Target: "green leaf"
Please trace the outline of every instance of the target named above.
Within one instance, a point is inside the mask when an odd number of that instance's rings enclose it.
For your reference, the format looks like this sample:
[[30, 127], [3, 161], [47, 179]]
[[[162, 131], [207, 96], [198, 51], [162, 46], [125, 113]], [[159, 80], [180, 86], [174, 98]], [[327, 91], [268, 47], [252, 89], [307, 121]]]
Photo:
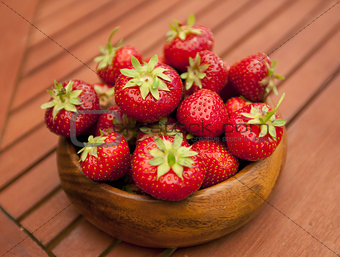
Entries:
[[143, 84], [143, 85], [140, 86], [140, 87], [141, 96], [144, 100], [148, 94], [150, 91], [150, 90], [147, 86]]
[[40, 106], [41, 109], [46, 109], [50, 108], [54, 106], [54, 102], [52, 101], [45, 103]]
[[169, 77], [165, 74], [161, 73], [158, 73], [157, 76], [158, 77], [166, 81], [171, 82], [173, 81], [169, 78], [171, 77]]
[[166, 147], [163, 141], [160, 137], [155, 137], [155, 139], [154, 139], [156, 144], [158, 148], [164, 151], [166, 150]]
[[273, 126], [269, 126], [269, 133], [274, 140], [276, 141], [276, 128]]
[[286, 121], [282, 119], [278, 119], [274, 121], [273, 124], [274, 126], [279, 127], [284, 126], [286, 123]]
[[172, 169], [178, 177], [182, 179], [183, 181], [183, 166], [182, 166], [177, 163], [175, 163], [172, 167]]
[[153, 149], [149, 151], [150, 155], [152, 155], [154, 158], [159, 157], [164, 157], [164, 152], [156, 148], [154, 149]]
[[174, 139], [173, 146], [173, 147], [175, 150], [179, 149], [183, 141], [183, 135], [182, 133], [178, 133], [178, 135], [177, 133]]
[[260, 137], [264, 137], [268, 132], [268, 126], [266, 125], [261, 125], [261, 130], [259, 136]]
[[192, 159], [188, 158], [179, 158], [178, 163], [179, 164], [183, 166], [191, 168], [194, 163], [194, 161]]
[[195, 22], [195, 18], [194, 14], [190, 14], [187, 21], [187, 25], [190, 27], [194, 26]]
[[136, 73], [136, 70], [132, 69], [120, 69], [120, 72], [124, 75], [128, 77], [132, 77], [133, 78], [138, 76], [139, 75], [137, 71]]
[[[157, 100], [159, 100], [160, 96], [159, 97], [159, 92], [157, 88], [155, 90], [152, 86], [150, 89], [150, 91], [152, 96]], [[143, 98], [143, 95], [142, 96]]]
[[247, 118], [254, 118], [257, 116], [255, 114], [249, 113], [242, 113], [240, 114]]
[[133, 66], [135, 69], [136, 70], [138, 71], [141, 70], [141, 65], [137, 58], [132, 55], [131, 58], [131, 62]]
[[158, 63], [158, 55], [154, 55], [154, 57], [153, 55], [147, 65], [147, 70], [150, 72], [152, 72], [155, 67]]
[[170, 169], [170, 167], [167, 162], [164, 162], [164, 163], [158, 166], [157, 171], [157, 180], [162, 176], [167, 173]]
[[164, 163], [165, 161], [163, 157], [156, 157], [154, 158], [150, 160], [149, 159], [149, 164], [153, 166], [158, 166]]

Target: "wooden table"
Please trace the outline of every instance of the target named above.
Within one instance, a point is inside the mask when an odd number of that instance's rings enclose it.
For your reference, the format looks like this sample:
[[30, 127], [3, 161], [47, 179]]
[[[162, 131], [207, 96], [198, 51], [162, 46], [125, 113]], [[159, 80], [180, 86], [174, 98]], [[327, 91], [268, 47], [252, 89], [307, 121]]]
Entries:
[[[271, 1], [239, 0], [183, 0], [130, 0], [124, 1], [92, 0], [33, 0], [27, 1], [5, 0], [0, 3], [1, 32], [0, 107], [1, 140], [0, 147], [0, 256], [192, 256], [340, 256], [340, 136], [339, 102], [340, 90], [340, 5], [336, 1], [306, 0], [302, 1], [288, 0]], [[115, 26], [121, 26], [114, 39], [124, 38], [125, 42], [139, 48], [146, 57], [156, 53], [161, 54], [164, 35], [172, 19], [185, 20], [189, 13], [196, 13], [197, 22], [211, 28], [215, 35], [215, 52], [230, 64], [249, 54], [264, 51], [278, 61], [277, 71], [287, 79], [278, 85], [280, 93], [286, 92], [286, 97], [281, 107], [281, 114], [288, 122], [288, 159], [277, 190], [258, 216], [250, 223], [236, 232], [213, 242], [199, 246], [181, 249], [152, 249], [137, 247], [112, 238], [98, 230], [77, 213], [60, 187], [56, 164], [56, 150], [57, 137], [48, 131], [43, 122], [43, 111], [39, 109], [40, 104], [48, 100], [45, 90], [51, 86], [54, 79], [60, 81], [77, 78], [91, 82], [98, 82], [93, 59], [98, 53], [98, 46], [105, 44], [108, 35]]]

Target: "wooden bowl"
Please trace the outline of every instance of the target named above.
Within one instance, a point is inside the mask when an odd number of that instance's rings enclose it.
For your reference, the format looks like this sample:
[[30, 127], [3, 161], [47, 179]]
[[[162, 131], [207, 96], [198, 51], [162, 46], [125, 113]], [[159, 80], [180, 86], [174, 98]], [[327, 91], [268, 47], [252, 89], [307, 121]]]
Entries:
[[100, 229], [114, 237], [133, 244], [148, 247], [181, 247], [197, 245], [223, 236], [239, 228], [251, 220], [268, 199], [276, 184], [281, 170], [284, 164], [287, 150], [286, 133], [285, 131], [282, 140], [273, 155], [264, 160], [252, 163], [247, 166], [234, 176], [219, 184], [196, 192], [186, 199], [178, 202], [171, 202], [156, 200], [150, 197], [126, 192], [103, 183], [98, 183], [90, 180], [82, 173], [74, 147], [67, 139], [60, 137], [57, 152], [59, 173], [62, 187], [72, 202], [86, 219]]

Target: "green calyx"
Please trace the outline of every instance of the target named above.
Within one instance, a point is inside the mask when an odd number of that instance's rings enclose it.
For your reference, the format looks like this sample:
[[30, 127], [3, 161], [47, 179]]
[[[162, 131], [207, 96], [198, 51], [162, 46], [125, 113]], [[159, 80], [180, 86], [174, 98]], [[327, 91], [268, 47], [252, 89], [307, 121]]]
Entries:
[[171, 91], [170, 90], [164, 81], [172, 82], [171, 80], [164, 72], [168, 70], [161, 67], [154, 68], [158, 63], [158, 56], [154, 55], [147, 64], [141, 65], [137, 58], [131, 55], [131, 62], [134, 68], [135, 69], [121, 69], [120, 72], [124, 75], [131, 78], [122, 89], [139, 86], [139, 88], [142, 97], [144, 100], [149, 93], [157, 100], [159, 100], [159, 90], [167, 91]]
[[202, 33], [200, 29], [193, 28], [193, 27], [195, 23], [195, 17], [192, 13], [188, 18], [187, 23], [186, 25], [180, 25], [180, 23], [176, 20], [174, 20], [174, 24], [170, 24], [170, 26], [171, 30], [166, 33], [167, 39], [168, 42], [172, 42], [177, 37], [181, 39], [181, 40], [185, 40], [187, 36], [187, 35], [192, 34], [200, 35]]
[[82, 92], [82, 90], [72, 90], [72, 87], [74, 82], [70, 80], [66, 86], [66, 87], [56, 81], [54, 81], [54, 86], [51, 90], [47, 90], [47, 91], [53, 99], [49, 102], [45, 103], [41, 105], [41, 109], [44, 109], [53, 108], [52, 117], [53, 115], [53, 121], [56, 117], [56, 116], [60, 110], [65, 109], [66, 111], [77, 112], [76, 104], [77, 105], [81, 105], [82, 103], [79, 97], [79, 96]]
[[243, 116], [250, 119], [247, 123], [248, 124], [252, 124], [260, 126], [260, 132], [259, 137], [263, 137], [267, 135], [269, 132], [269, 134], [275, 141], [277, 140], [276, 135], [276, 127], [280, 127], [285, 125], [286, 121], [282, 119], [276, 119], [275, 116], [276, 113], [285, 96], [285, 93], [283, 93], [278, 103], [274, 109], [270, 111], [269, 110], [266, 105], [263, 107], [261, 111], [256, 107], [251, 106], [251, 108], [250, 113], [241, 113]]
[[114, 92], [114, 87], [111, 87], [111, 88], [106, 85], [102, 86], [96, 85], [94, 85], [94, 88], [99, 98], [100, 104], [105, 106], [106, 107], [115, 105]]
[[140, 139], [140, 141], [151, 135], [158, 136], [162, 136], [166, 135], [170, 136], [174, 136], [179, 133], [181, 133], [181, 131], [180, 130], [176, 128], [176, 124], [175, 123], [171, 124], [168, 123], [168, 118], [164, 117], [166, 118], [163, 118], [156, 124], [149, 127], [142, 127], [141, 126], [140, 131], [146, 134], [145, 136]]
[[99, 63], [97, 69], [100, 70], [112, 64], [112, 63], [117, 51], [118, 50], [122, 47], [123, 43], [122, 39], [118, 42], [116, 46], [114, 46], [111, 44], [111, 40], [113, 36], [119, 28], [120, 27], [116, 27], [111, 33], [108, 39], [107, 46], [106, 48], [101, 46], [102, 47], [99, 47], [100, 52], [104, 55], [98, 56], [94, 59], [94, 61]]
[[190, 57], [189, 58], [189, 65], [187, 69], [188, 71], [184, 73], [182, 73], [180, 77], [185, 80], [185, 86], [186, 90], [189, 90], [195, 82], [195, 85], [202, 89], [202, 86], [201, 79], [205, 78], [206, 74], [205, 72], [209, 66], [209, 64], [201, 64], [201, 58], [199, 54], [200, 53], [197, 53], [194, 59]]
[[78, 151], [78, 154], [82, 153], [79, 161], [85, 161], [88, 155], [91, 155], [96, 157], [97, 158], [98, 158], [97, 151], [97, 147], [100, 145], [105, 143], [105, 138], [106, 140], [107, 136], [100, 135], [102, 136], [93, 137], [91, 134], [88, 139], [88, 143], [85, 143], [85, 147]]
[[270, 67], [266, 61], [263, 61], [268, 69], [268, 75], [262, 80], [259, 83], [263, 85], [266, 85], [265, 94], [266, 97], [272, 90], [276, 96], [278, 93], [275, 83], [275, 79], [283, 80], [285, 79], [284, 76], [278, 74], [274, 74], [277, 62], [276, 60], [273, 60]]
[[198, 154], [197, 152], [191, 150], [191, 146], [189, 147], [181, 146], [183, 139], [183, 134], [180, 133], [175, 136], [173, 143], [165, 139], [161, 139], [160, 137], [155, 137], [155, 142], [158, 147], [149, 151], [149, 153], [154, 157], [149, 162], [150, 165], [157, 167], [157, 180], [172, 169], [179, 178], [183, 179], [183, 173], [184, 167], [192, 167], [195, 161], [190, 158]]

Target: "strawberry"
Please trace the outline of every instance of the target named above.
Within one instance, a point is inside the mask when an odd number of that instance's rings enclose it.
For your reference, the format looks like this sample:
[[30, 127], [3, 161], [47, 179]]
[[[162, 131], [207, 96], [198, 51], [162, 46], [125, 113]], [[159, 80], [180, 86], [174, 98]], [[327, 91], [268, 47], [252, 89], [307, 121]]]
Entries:
[[131, 168], [129, 147], [125, 139], [118, 133], [112, 132], [105, 135], [94, 137], [91, 135], [88, 139], [88, 143], [85, 143], [85, 147], [81, 149], [77, 154], [81, 153], [80, 160], [81, 167], [84, 174], [91, 179], [97, 181], [103, 181], [116, 180], [122, 177], [127, 174]]
[[226, 84], [228, 75], [227, 65], [217, 55], [212, 52], [208, 50], [203, 50], [205, 51], [198, 52], [194, 58], [189, 57], [189, 65], [187, 68], [187, 72], [181, 74], [181, 78], [185, 80], [185, 84], [186, 94], [191, 94], [197, 91], [202, 88], [209, 89], [218, 93], [221, 91]]
[[283, 126], [285, 125], [285, 121], [279, 118], [278, 114], [276, 112], [284, 97], [284, 93], [277, 105], [274, 109], [265, 103], [253, 103], [242, 108], [233, 113], [233, 115], [229, 118], [225, 134], [228, 148], [232, 154], [241, 159], [252, 161], [255, 161], [263, 159], [271, 155], [274, 151], [281, 140], [283, 132]]
[[131, 56], [135, 56], [139, 61], [142, 61], [142, 56], [136, 48], [129, 46], [122, 46], [123, 44], [121, 40], [116, 46], [112, 46], [111, 41], [113, 36], [118, 29], [118, 27], [116, 27], [109, 36], [107, 44], [107, 48], [99, 47], [100, 51], [103, 55], [95, 58], [94, 61], [98, 62], [97, 69], [97, 73], [100, 78], [106, 83], [114, 85], [116, 80], [120, 74], [120, 69], [127, 68], [131, 67]]
[[137, 144], [141, 141], [148, 137], [157, 136], [164, 136], [166, 135], [175, 137], [174, 136], [178, 133], [182, 133], [185, 141], [186, 136], [186, 132], [185, 131], [176, 121], [176, 120], [170, 117], [166, 117], [161, 119], [158, 123], [154, 124], [150, 124], [150, 126], [144, 127], [139, 128], [140, 131], [137, 136]]
[[257, 54], [249, 56], [243, 59], [239, 62], [232, 65], [229, 71], [229, 79], [231, 83], [240, 94], [246, 98], [254, 102], [264, 101], [264, 100], [271, 90], [277, 95], [277, 90], [274, 82], [276, 78], [277, 79], [282, 80], [285, 78], [283, 76], [275, 74], [274, 73], [276, 65], [276, 61], [271, 62], [270, 58], [264, 53], [257, 53]]
[[[231, 98], [235, 96], [239, 96], [239, 94], [235, 88], [232, 85], [230, 81], [230, 79], [228, 79], [227, 83], [223, 89], [219, 92], [219, 94], [223, 101], [226, 101]], [[229, 74], [229, 70], [231, 69], [228, 69], [228, 74]], [[229, 77], [229, 75], [227, 76]]]
[[222, 100], [217, 93], [208, 89], [201, 89], [183, 100], [177, 110], [177, 120], [185, 126], [186, 128], [192, 135], [204, 137], [216, 137], [221, 135], [224, 131], [224, 127], [227, 122], [228, 117], [226, 109], [224, 104]]
[[163, 117], [168, 116], [178, 105], [181, 99], [183, 90], [181, 80], [178, 74], [169, 66], [164, 64], [158, 63], [158, 56], [156, 55], [150, 59], [149, 63], [140, 64], [140, 62], [133, 56], [130, 58], [134, 69], [122, 69], [121, 74], [116, 82], [115, 89], [115, 101], [122, 111], [132, 118], [141, 122], [152, 123], [159, 120]]
[[167, 40], [164, 46], [164, 57], [167, 64], [182, 72], [186, 71], [186, 68], [189, 64], [189, 57], [194, 58], [198, 52], [205, 50], [212, 50], [214, 42], [213, 36], [211, 31], [207, 27], [199, 25], [194, 25], [195, 21], [194, 15], [190, 15], [186, 25], [181, 24], [176, 20], [174, 20], [174, 25], [170, 25], [171, 30], [166, 34]]
[[159, 137], [148, 137], [139, 143], [133, 155], [132, 162], [132, 176], [137, 186], [147, 193], [158, 199], [174, 201], [182, 200], [200, 188], [203, 181], [206, 169], [197, 152], [191, 150], [191, 146], [183, 140], [183, 135], [179, 133], [174, 138], [169, 136]]
[[241, 96], [242, 97], [233, 97], [228, 100], [225, 104], [228, 114], [229, 117], [236, 111], [239, 109], [240, 109], [248, 104], [252, 103], [246, 100]]
[[97, 121], [98, 116], [93, 114], [84, 113], [73, 115], [79, 111], [84, 111], [99, 110], [99, 99], [93, 87], [85, 82], [78, 80], [71, 80], [62, 84], [54, 80], [54, 87], [50, 90], [46, 91], [51, 95], [51, 100], [41, 106], [42, 109], [46, 109], [45, 116], [45, 121], [48, 127], [53, 133], [67, 137], [70, 137], [71, 121], [71, 116], [75, 118], [74, 122], [75, 126], [75, 136], [82, 135], [87, 132], [92, 125]]
[[205, 164], [206, 168], [206, 174], [201, 188], [206, 188], [221, 182], [225, 180], [234, 175], [237, 171], [239, 164], [238, 160], [228, 151], [226, 146], [224, 143], [216, 141], [203, 140], [195, 142], [192, 146], [192, 150], [198, 152], [200, 156]]
[[108, 132], [114, 132], [122, 134], [125, 138], [129, 142], [135, 139], [137, 133], [136, 128], [136, 121], [127, 116], [126, 114], [122, 112], [119, 106], [113, 106], [106, 110], [110, 112], [101, 114], [98, 119], [96, 129], [96, 134], [97, 136], [101, 135], [102, 131], [104, 134]]
[[107, 109], [112, 106], [115, 106], [114, 93], [114, 87], [111, 85], [106, 84], [102, 83], [97, 83], [93, 85], [93, 86], [99, 98], [99, 101], [101, 109]]

